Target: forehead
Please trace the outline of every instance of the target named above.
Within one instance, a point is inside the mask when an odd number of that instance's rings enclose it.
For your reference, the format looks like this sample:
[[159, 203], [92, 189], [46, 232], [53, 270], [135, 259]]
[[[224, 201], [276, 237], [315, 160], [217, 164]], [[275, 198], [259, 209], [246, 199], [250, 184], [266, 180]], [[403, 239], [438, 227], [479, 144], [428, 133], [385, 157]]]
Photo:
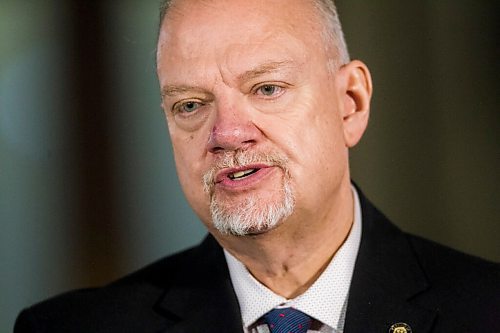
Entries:
[[322, 47], [321, 38], [321, 28], [315, 8], [310, 0], [213, 0], [209, 1], [193, 0], [178, 0], [173, 2], [163, 22], [158, 43], [158, 65], [175, 64], [175, 68], [182, 64], [189, 64], [191, 60], [199, 66], [201, 60], [206, 62], [223, 59], [228, 67], [233, 67], [244, 60], [251, 60], [257, 62], [291, 60], [282, 58], [299, 57], [305, 58], [308, 56], [304, 50], [318, 52], [318, 48]]
[[300, 30], [307, 26], [312, 27], [317, 20], [318, 14], [316, 0], [173, 0], [166, 13], [164, 21], [169, 25], [174, 26], [178, 23], [189, 23], [192, 27], [205, 23], [213, 24], [217, 22], [230, 24], [233, 28], [246, 27], [251, 27], [265, 22], [279, 24], [287, 23], [289, 28]]

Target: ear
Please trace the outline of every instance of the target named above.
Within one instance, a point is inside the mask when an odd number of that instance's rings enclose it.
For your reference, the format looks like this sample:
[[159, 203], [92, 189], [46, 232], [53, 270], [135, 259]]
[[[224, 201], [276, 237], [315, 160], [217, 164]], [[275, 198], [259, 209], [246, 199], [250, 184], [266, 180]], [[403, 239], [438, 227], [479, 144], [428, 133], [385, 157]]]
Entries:
[[362, 61], [355, 60], [339, 68], [338, 78], [341, 78], [341, 92], [342, 96], [341, 107], [341, 113], [343, 120], [343, 125], [344, 139], [346, 147], [350, 148], [356, 145], [361, 138], [367, 126], [369, 117], [371, 94], [372, 96], [372, 82], [370, 73], [366, 65]]

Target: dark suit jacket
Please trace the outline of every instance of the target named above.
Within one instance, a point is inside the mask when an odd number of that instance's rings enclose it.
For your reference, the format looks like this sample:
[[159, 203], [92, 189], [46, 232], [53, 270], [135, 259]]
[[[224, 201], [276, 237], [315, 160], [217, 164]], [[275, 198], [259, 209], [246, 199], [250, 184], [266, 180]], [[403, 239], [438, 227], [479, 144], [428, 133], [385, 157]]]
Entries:
[[[414, 333], [433, 332], [500, 332], [500, 272], [499, 265], [468, 256], [417, 237], [406, 234], [393, 225], [360, 194], [362, 213], [362, 239], [351, 286], [346, 317], [345, 332], [387, 332], [392, 324], [402, 322], [409, 324]], [[23, 311], [16, 322], [15, 333], [36, 332], [74, 332], [88, 333], [92, 332], [197, 333], [240, 333], [242, 329], [239, 307], [231, 282], [222, 250], [213, 237], [208, 236], [201, 245], [164, 259], [105, 287], [71, 292], [41, 303]]]

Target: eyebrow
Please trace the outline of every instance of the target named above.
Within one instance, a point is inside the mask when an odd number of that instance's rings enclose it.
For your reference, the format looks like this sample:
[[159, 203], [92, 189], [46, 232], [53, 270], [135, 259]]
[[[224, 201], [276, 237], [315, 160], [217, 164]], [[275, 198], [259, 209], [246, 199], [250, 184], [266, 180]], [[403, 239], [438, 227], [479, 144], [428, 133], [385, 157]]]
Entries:
[[166, 85], [161, 91], [161, 95], [162, 97], [167, 96], [173, 96], [189, 92], [193, 92], [194, 91], [202, 93], [203, 91], [199, 88], [193, 86], [183, 85], [178, 86], [174, 85]]
[[258, 77], [267, 74], [271, 73], [276, 72], [284, 68], [288, 68], [293, 67], [293, 61], [274, 61], [259, 65], [252, 69], [238, 76], [238, 79], [241, 83]]
[[[276, 72], [284, 68], [289, 68], [293, 67], [293, 62], [288, 60], [284, 61], [275, 61], [269, 62], [259, 65], [252, 69], [247, 71], [242, 74], [238, 76], [238, 82], [245, 82], [263, 75], [271, 73]], [[198, 87], [186, 85], [166, 85], [161, 91], [161, 97], [170, 96], [174, 96], [182, 94], [187, 93], [197, 92], [206, 94], [206, 92]]]

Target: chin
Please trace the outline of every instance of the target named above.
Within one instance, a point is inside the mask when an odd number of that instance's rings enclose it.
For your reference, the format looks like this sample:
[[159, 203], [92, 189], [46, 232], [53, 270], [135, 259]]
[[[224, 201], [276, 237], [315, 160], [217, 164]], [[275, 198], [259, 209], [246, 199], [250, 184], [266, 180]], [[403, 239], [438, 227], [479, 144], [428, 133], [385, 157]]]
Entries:
[[285, 218], [284, 218], [271, 225], [266, 225], [259, 228], [255, 228], [247, 227], [244, 232], [245, 233], [233, 233], [232, 230], [229, 230], [229, 234], [233, 236], [241, 237], [245, 237], [256, 238], [260, 236], [264, 235], [274, 230], [280, 226], [280, 225], [285, 224], [287, 219]]
[[252, 196], [245, 198], [242, 202], [229, 204], [218, 202], [216, 195], [212, 198], [210, 207], [213, 226], [223, 235], [246, 236], [254, 236], [263, 234], [272, 230], [285, 221], [293, 212], [295, 208], [295, 202], [293, 194], [289, 186], [284, 186], [281, 194], [279, 198], [263, 203], [261, 198]]

